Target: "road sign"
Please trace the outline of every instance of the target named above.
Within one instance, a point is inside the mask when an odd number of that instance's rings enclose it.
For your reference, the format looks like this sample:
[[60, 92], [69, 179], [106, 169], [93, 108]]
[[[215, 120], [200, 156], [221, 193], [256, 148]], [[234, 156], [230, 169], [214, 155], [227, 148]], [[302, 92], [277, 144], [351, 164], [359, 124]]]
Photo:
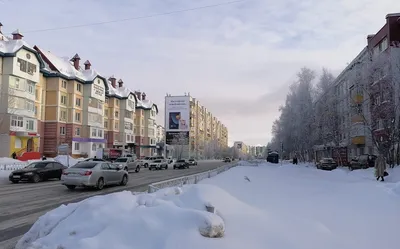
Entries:
[[67, 144], [62, 144], [58, 146], [58, 152], [60, 153], [64, 153], [68, 154], [69, 152], [69, 145]]

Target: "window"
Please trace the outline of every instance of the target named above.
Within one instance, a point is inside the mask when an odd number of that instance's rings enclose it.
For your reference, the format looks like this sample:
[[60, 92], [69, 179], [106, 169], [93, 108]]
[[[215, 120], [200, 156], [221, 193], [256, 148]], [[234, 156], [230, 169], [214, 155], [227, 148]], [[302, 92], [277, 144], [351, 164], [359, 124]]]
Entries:
[[75, 105], [79, 107], [81, 106], [81, 99], [80, 98], [76, 98]]
[[144, 125], [144, 119], [141, 120], [141, 125]]
[[67, 88], [67, 82], [63, 80], [61, 84], [61, 87], [65, 89]]
[[79, 83], [76, 84], [76, 89], [78, 92], [82, 92], [82, 85]]
[[97, 129], [92, 129], [92, 135], [91, 133], [92, 137], [96, 137], [97, 135]]
[[103, 131], [102, 130], [98, 130], [98, 137], [103, 137]]
[[119, 112], [117, 111], [115, 111], [115, 118], [119, 118]]
[[154, 117], [155, 115], [155, 111], [153, 109], [151, 112], [151, 116]]
[[34, 94], [35, 92], [35, 85], [32, 83], [28, 83], [27, 86], [27, 90], [30, 94]]
[[67, 96], [65, 95], [61, 95], [61, 97], [60, 101], [62, 105], [66, 105], [67, 103]]
[[60, 135], [65, 135], [66, 133], [66, 127], [60, 127]]
[[15, 80], [15, 89], [20, 89], [20, 80], [21, 79], [17, 78]]
[[118, 130], [119, 128], [119, 122], [117, 121], [115, 121], [114, 129]]
[[20, 71], [33, 75], [36, 71], [37, 66], [36, 65], [26, 61], [18, 57], [17, 64], [20, 69]]
[[103, 144], [99, 144], [98, 147], [98, 148], [102, 149], [100, 148], [103, 148]]
[[107, 129], [108, 129], [108, 121], [104, 121], [104, 128]]
[[[80, 128], [76, 127], [78, 128], [75, 128], [75, 136], [80, 136]], [[78, 148], [78, 150], [79, 150], [79, 149]]]
[[80, 122], [81, 118], [81, 113], [75, 113], [75, 121]]
[[11, 126], [16, 127], [23, 127], [23, 117], [19, 117], [14, 115], [11, 118]]
[[135, 108], [135, 102], [131, 100], [128, 100], [128, 106], [133, 109]]
[[104, 116], [108, 117], [109, 111], [108, 113], [108, 109], [105, 109], [104, 112]]
[[38, 101], [40, 100], [39, 93], [39, 92], [36, 88], [35, 93], [35, 100]]
[[34, 130], [34, 120], [27, 120], [26, 123], [26, 129], [32, 131]]
[[132, 130], [133, 128], [133, 124], [129, 122], [125, 122], [125, 129], [128, 130]]
[[137, 131], [135, 127], [134, 130], [135, 135]]
[[60, 120], [65, 121], [66, 121], [66, 118], [67, 114], [65, 110], [61, 110], [60, 113]]
[[140, 136], [141, 135], [145, 134], [144, 133], [144, 129], [142, 127], [141, 132]]
[[96, 151], [97, 150], [96, 146], [97, 145], [93, 143], [92, 146], [92, 151]]
[[34, 112], [35, 110], [35, 106], [33, 101], [25, 100], [25, 109], [29, 111]]
[[106, 97], [105, 99], [105, 103], [108, 104], [109, 102], [109, 98]]
[[74, 143], [74, 150], [79, 151], [80, 149], [80, 144], [78, 143]]
[[117, 99], [115, 100], [116, 106], [119, 106], [119, 100]]
[[93, 123], [103, 124], [103, 115], [91, 113], [89, 113], [89, 122], [95, 122]]

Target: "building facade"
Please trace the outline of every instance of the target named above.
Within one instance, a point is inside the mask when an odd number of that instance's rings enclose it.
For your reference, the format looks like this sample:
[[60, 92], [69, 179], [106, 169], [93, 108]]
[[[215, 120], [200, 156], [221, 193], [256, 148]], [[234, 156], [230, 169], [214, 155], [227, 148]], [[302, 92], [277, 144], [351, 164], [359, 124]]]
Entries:
[[87, 59], [82, 65], [80, 56], [76, 54], [71, 58], [63, 58], [36, 46], [32, 47], [23, 40], [23, 36], [18, 30], [14, 32], [12, 39], [2, 35], [0, 23], [0, 72], [1, 102], [0, 113], [1, 117], [0, 128], [1, 156], [9, 156], [14, 152], [19, 156], [26, 152], [32, 152], [36, 151], [42, 155], [52, 157], [58, 155], [58, 146], [62, 144], [68, 144], [72, 157], [94, 157], [98, 149], [107, 148], [123, 148], [136, 153], [138, 157], [149, 156], [156, 153], [156, 146], [159, 130], [163, 128], [156, 125], [155, 120], [158, 113], [158, 106], [146, 98], [146, 94], [133, 91], [126, 87], [121, 79], [117, 81], [113, 75], [107, 79], [92, 68], [91, 62]]

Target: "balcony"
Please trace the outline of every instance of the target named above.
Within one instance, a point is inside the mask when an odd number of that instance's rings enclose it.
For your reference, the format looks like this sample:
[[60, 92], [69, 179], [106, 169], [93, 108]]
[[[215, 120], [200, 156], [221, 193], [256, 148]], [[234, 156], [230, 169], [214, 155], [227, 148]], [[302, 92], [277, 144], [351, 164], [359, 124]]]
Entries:
[[364, 121], [363, 117], [361, 115], [357, 114], [355, 116], [354, 114], [351, 118], [351, 122], [354, 124], [355, 123], [363, 123]]
[[354, 137], [351, 139], [351, 143], [355, 145], [365, 145], [365, 136], [356, 136], [358, 137]]

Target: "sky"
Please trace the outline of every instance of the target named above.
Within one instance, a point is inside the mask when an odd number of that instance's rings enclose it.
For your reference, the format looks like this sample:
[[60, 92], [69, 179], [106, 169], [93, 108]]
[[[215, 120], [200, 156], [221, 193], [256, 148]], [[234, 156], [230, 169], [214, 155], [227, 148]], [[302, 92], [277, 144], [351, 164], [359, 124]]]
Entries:
[[113, 75], [135, 90], [146, 92], [148, 98], [155, 102], [159, 108], [158, 122], [164, 125], [164, 98], [166, 94], [181, 95], [187, 92], [197, 99], [228, 127], [230, 145], [235, 141], [242, 141], [247, 145], [267, 144], [271, 137], [272, 122], [279, 116], [279, 106], [284, 103], [289, 86], [295, 79], [297, 72], [304, 66], [317, 70], [325, 67], [337, 74], [366, 46], [366, 35], [375, 33], [386, 23], [385, 14], [400, 12], [400, 1], [396, 0], [278, 0], [245, 0], [237, 3], [179, 13], [85, 27], [37, 32], [33, 31], [69, 26], [110, 21], [152, 15], [228, 2], [230, 0], [120, 0], [116, 1], [96, 0], [0, 0], [0, 22], [4, 25], [2, 33], [10, 33], [19, 28], [28, 43], [50, 51], [61, 57], [72, 57], [76, 52], [80, 55], [82, 63], [88, 59], [96, 70], [106, 77]]

